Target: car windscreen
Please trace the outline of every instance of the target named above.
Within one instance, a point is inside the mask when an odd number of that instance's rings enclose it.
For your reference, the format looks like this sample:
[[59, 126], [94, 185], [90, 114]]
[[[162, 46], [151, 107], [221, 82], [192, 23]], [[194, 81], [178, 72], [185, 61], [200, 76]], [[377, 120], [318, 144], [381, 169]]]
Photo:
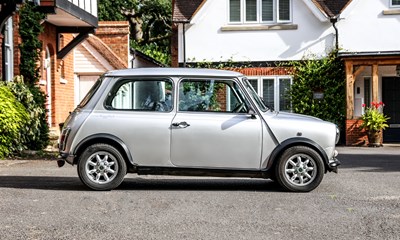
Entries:
[[260, 110], [264, 112], [268, 110], [269, 109], [265, 104], [264, 102], [254, 89], [253, 87], [248, 80], [249, 79], [244, 78], [243, 81], [247, 91], [248, 91], [252, 98], [259, 108]]
[[83, 107], [89, 102], [92, 97], [96, 92], [99, 88], [101, 84], [103, 81], [104, 77], [100, 77], [94, 84], [82, 100], [78, 106], [79, 107]]

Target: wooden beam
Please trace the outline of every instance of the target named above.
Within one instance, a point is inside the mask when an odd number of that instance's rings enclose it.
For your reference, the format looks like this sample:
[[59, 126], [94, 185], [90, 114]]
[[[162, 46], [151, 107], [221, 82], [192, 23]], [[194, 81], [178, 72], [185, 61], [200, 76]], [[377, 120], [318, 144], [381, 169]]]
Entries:
[[378, 96], [379, 90], [378, 92], [379, 84], [378, 66], [379, 65], [375, 64], [373, 65], [372, 66], [372, 101], [374, 102], [378, 102]]
[[356, 79], [356, 78], [361, 72], [365, 70], [365, 66], [360, 66], [354, 71], [353, 76], [353, 78]]
[[353, 119], [354, 107], [354, 84], [355, 80], [353, 72], [354, 70], [353, 62], [351, 61], [347, 61], [345, 62], [346, 72], [346, 108], [347, 110], [346, 115], [346, 119]]

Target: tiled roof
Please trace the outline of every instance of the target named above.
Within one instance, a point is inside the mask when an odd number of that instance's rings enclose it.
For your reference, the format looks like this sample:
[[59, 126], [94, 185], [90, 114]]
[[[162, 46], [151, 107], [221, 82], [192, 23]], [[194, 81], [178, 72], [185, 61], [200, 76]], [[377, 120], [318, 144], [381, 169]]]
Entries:
[[206, 0], [173, 0], [173, 22], [189, 22], [194, 15]]
[[[189, 22], [193, 16], [201, 6], [206, 0], [173, 0], [173, 22]], [[334, 17], [341, 13], [344, 9], [352, 0], [312, 0], [315, 5], [324, 12], [330, 17]]]
[[90, 34], [86, 41], [104, 57], [109, 63], [111, 65], [116, 69], [120, 69], [127, 68], [127, 63], [125, 63], [100, 39], [94, 35]]
[[316, 6], [326, 13], [329, 17], [333, 17], [339, 15], [344, 9], [352, 0], [312, 0]]

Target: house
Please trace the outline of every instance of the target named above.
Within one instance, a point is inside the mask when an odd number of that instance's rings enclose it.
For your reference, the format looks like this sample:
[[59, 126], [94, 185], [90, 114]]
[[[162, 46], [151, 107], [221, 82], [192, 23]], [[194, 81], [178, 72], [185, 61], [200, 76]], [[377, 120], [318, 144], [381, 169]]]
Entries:
[[[98, 22], [97, 17], [97, 1], [69, 1], [65, 0], [49, 1], [41, 0], [37, 10], [47, 13], [46, 18], [42, 25], [45, 31], [38, 37], [42, 42], [41, 60], [38, 64], [40, 76], [39, 86], [47, 95], [48, 123], [53, 134], [58, 135], [59, 123], [63, 123], [68, 115], [82, 99], [100, 75], [109, 70], [128, 68], [131, 57], [129, 47], [129, 23], [125, 21], [113, 22]], [[1, 79], [8, 81], [12, 80], [14, 76], [19, 75], [19, 50], [18, 46], [21, 42], [18, 31], [19, 23], [19, 16], [16, 10], [25, 2], [21, 0], [18, 4], [14, 2], [7, 7], [2, 6], [1, 11], [5, 10], [9, 11], [9, 17], [4, 18], [3, 29], [0, 39], [1, 46], [0, 62], [2, 62]], [[14, 11], [6, 10], [13, 6]]]
[[290, 111], [283, 102], [288, 101], [283, 94], [293, 82], [292, 77], [283, 69], [279, 67], [279, 61], [298, 60], [311, 55], [324, 56], [333, 49], [340, 49], [339, 54], [346, 66], [346, 100], [347, 109], [346, 122], [346, 145], [365, 144], [366, 138], [359, 128], [360, 123], [359, 118], [363, 111], [362, 104], [384, 101], [385, 105], [384, 113], [390, 117], [390, 127], [384, 131], [383, 142], [400, 142], [400, 101], [395, 97], [400, 91], [400, 45], [398, 40], [400, 36], [400, 1], [396, 0], [369, 1], [357, 0], [238, 0], [173, 0], [173, 33], [171, 46], [173, 66], [184, 66], [198, 62], [223, 62], [250, 67], [244, 67], [239, 70], [246, 75], [262, 97], [277, 110]]
[[48, 95], [47, 103], [48, 115], [48, 122], [51, 130], [58, 131], [58, 124], [64, 121], [70, 112], [74, 107], [74, 90], [73, 49], [88, 37], [91, 32], [93, 34], [98, 25], [97, 10], [97, 0], [45, 0], [37, 1], [7, 0], [0, 5], [1, 35], [0, 39], [2, 68], [0, 73], [3, 80], [10, 81], [15, 76], [20, 74], [19, 67], [21, 60], [18, 45], [22, 42], [18, 32], [19, 24], [19, 16], [17, 11], [21, 6], [27, 2], [34, 2], [38, 10], [47, 15], [42, 23], [44, 30], [38, 37], [42, 43], [41, 59], [38, 65], [41, 78], [40, 82], [42, 90]]

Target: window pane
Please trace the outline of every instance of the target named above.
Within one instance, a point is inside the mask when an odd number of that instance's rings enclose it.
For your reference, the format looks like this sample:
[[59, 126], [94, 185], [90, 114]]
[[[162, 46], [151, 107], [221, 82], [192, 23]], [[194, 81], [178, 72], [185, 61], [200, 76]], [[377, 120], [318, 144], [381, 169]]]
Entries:
[[399, 5], [400, 7], [400, 0], [392, 0], [392, 5]]
[[258, 93], [258, 80], [256, 79], [248, 79], [249, 82], [257, 93]]
[[230, 6], [229, 4], [230, 12], [230, 22], [239, 22], [241, 21], [240, 16], [240, 0], [230, 0]]
[[172, 110], [172, 84], [167, 81], [149, 81], [132, 81], [126, 82], [121, 85], [115, 90], [110, 93], [110, 98], [106, 101], [112, 104], [105, 104], [107, 105], [111, 105], [111, 109], [126, 110], [158, 111], [166, 112]]
[[190, 80], [184, 80], [180, 83], [179, 90], [179, 111], [187, 111], [210, 112], [230, 112], [238, 110], [242, 111], [246, 111], [246, 107], [238, 108], [244, 101], [238, 87], [236, 85], [233, 81], [201, 80], [192, 79]]
[[274, 20], [273, 15], [273, 0], [262, 0], [262, 21], [272, 21]]
[[291, 80], [289, 79], [279, 79], [279, 104], [280, 102], [279, 110], [282, 111], [290, 111], [291, 109], [290, 97], [289, 92], [291, 84]]
[[257, 21], [257, 0], [246, 0], [246, 21]]
[[268, 107], [274, 107], [274, 79], [263, 79], [263, 94], [262, 96], [264, 101]]
[[282, 21], [289, 21], [290, 19], [290, 0], [278, 0], [279, 2], [279, 20]]

